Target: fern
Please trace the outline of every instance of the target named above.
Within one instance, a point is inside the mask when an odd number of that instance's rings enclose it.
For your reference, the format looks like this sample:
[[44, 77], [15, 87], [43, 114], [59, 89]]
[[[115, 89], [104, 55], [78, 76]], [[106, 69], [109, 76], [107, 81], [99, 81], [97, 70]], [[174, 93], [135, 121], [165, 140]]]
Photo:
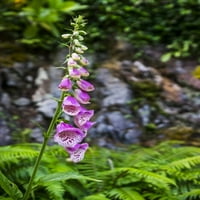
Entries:
[[169, 170], [170, 172], [170, 169], [180, 170], [185, 169], [190, 169], [195, 166], [199, 164], [200, 164], [200, 156], [194, 156], [192, 157], [191, 157], [175, 161], [165, 166], [166, 170]]
[[64, 190], [63, 184], [62, 183], [57, 181], [52, 181], [54, 182], [47, 182], [42, 185], [44, 186], [46, 190], [49, 195], [47, 195], [51, 198], [49, 199], [56, 200], [54, 199], [59, 200], [63, 200], [63, 196], [65, 191]]
[[23, 194], [22, 193], [17, 186], [17, 185], [12, 182], [0, 171], [0, 185], [3, 190], [14, 200], [18, 200], [18, 199], [22, 198]]
[[132, 190], [132, 188], [128, 187], [120, 187], [122, 188], [117, 188], [113, 189], [107, 193], [108, 197], [115, 198], [113, 199], [126, 200], [144, 200], [143, 196], [141, 195], [136, 191]]
[[182, 200], [199, 200], [200, 198], [200, 189], [194, 189], [190, 191], [185, 193], [185, 194], [179, 196], [179, 199]]
[[86, 197], [81, 200], [109, 200], [104, 194], [100, 193], [101, 194], [98, 193], [96, 194], [94, 194]]
[[34, 150], [29, 147], [28, 148], [23, 146], [5, 146], [0, 148], [0, 166], [1, 166], [7, 163], [16, 163], [20, 160], [18, 159], [32, 159], [32, 158], [37, 156], [38, 155], [38, 151]]

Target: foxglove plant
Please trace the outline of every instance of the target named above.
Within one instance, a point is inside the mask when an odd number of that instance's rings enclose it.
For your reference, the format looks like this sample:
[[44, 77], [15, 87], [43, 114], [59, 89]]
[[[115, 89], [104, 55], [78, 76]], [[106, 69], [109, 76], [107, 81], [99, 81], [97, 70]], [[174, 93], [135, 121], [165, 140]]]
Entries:
[[[83, 56], [83, 54], [87, 48], [82, 42], [86, 33], [86, 32], [81, 29], [85, 26], [84, 18], [80, 16], [76, 18], [71, 24], [74, 28], [70, 34], [63, 34], [62, 37], [68, 40], [69, 44], [69, 53], [66, 57], [65, 63], [67, 63], [67, 67], [63, 69], [65, 69], [65, 73], [63, 78], [59, 84], [57, 88], [61, 90], [61, 95], [55, 112], [51, 122], [47, 131], [44, 135], [44, 141], [40, 152], [35, 164], [33, 172], [28, 185], [27, 190], [22, 200], [27, 200], [31, 191], [33, 181], [46, 146], [49, 139], [52, 135], [53, 130], [57, 122], [56, 131], [54, 137], [54, 141], [63, 147], [69, 154], [69, 161], [76, 163], [81, 161], [84, 157], [84, 155], [89, 146], [87, 143], [82, 143], [87, 134], [88, 130], [96, 123], [91, 121], [90, 120], [94, 114], [94, 110], [88, 110], [85, 106], [90, 103], [90, 97], [88, 93], [95, 89], [93, 85], [84, 78], [89, 76], [89, 72], [86, 68], [88, 64], [88, 60]], [[72, 118], [72, 123], [65, 123], [61, 116], [62, 112], [63, 114], [68, 115]]]

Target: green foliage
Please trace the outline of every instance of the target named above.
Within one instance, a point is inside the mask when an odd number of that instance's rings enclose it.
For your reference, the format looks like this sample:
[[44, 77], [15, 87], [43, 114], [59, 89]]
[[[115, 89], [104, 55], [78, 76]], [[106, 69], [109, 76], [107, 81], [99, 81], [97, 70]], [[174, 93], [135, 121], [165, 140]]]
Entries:
[[11, 197], [12, 197], [13, 200], [17, 200], [21, 198], [22, 198], [23, 194], [22, 193], [15, 184], [8, 179], [7, 178], [0, 170], [0, 183], [1, 189], [2, 187], [4, 191]]
[[[86, 7], [82, 6], [74, 1], [56, 0], [44, 0], [40, 1], [36, 0], [23, 0], [21, 4], [14, 0], [4, 1], [0, 3], [2, 7], [0, 7], [1, 13], [4, 13], [0, 17], [0, 32], [2, 32], [5, 37], [12, 37], [12, 39], [16, 39], [20, 42], [26, 44], [37, 47], [48, 48], [52, 47], [52, 45], [57, 45], [55, 38], [60, 37], [60, 33], [63, 32], [64, 28], [62, 24], [65, 24], [66, 19], [71, 15], [77, 10], [85, 8]], [[14, 21], [17, 23], [13, 24], [13, 22]]]
[[[154, 147], [148, 148], [137, 146], [131, 146], [128, 148], [122, 148], [118, 150], [110, 150], [102, 148], [90, 148], [84, 160], [78, 164], [74, 164], [66, 161], [66, 153], [60, 146], [48, 146], [33, 185], [31, 200], [37, 199], [40, 200], [54, 199], [59, 200], [170, 200], [198, 200], [200, 197], [200, 171], [199, 167], [200, 163], [200, 148], [187, 146], [177, 142], [164, 142]], [[40, 147], [40, 144], [25, 144], [23, 145], [16, 145], [4, 147], [0, 147], [0, 169], [2, 172], [0, 175], [0, 199], [10, 200], [8, 196], [11, 190], [9, 187], [15, 187], [15, 194], [19, 194], [19, 200], [21, 197], [20, 189], [23, 193], [31, 173], [33, 164]]]
[[[90, 22], [88, 25], [91, 40], [95, 41], [95, 45], [100, 45], [96, 41], [104, 42], [113, 38], [119, 37], [125, 39], [133, 44], [139, 50], [146, 45], [154, 46], [160, 44], [166, 46], [168, 52], [162, 56], [162, 61], [167, 61], [172, 57], [187, 57], [193, 55], [199, 55], [198, 51], [200, 44], [199, 39], [200, 29], [199, 31], [200, 21], [200, 14], [199, 10], [200, 2], [199, 0], [180, 0], [176, 1], [164, 0], [128, 0], [124, 1], [108, 0], [78, 0], [79, 3], [89, 5], [91, 6], [82, 12]], [[91, 44], [94, 45], [94, 42]]]

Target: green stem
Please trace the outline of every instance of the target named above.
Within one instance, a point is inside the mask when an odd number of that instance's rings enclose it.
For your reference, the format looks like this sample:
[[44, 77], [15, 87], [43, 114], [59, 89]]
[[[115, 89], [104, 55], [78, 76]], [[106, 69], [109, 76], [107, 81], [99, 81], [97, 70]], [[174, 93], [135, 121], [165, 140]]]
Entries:
[[29, 197], [32, 187], [33, 182], [41, 160], [46, 147], [48, 141], [54, 128], [56, 122], [60, 114], [62, 103], [63, 100], [65, 96], [65, 94], [63, 91], [58, 102], [58, 105], [55, 112], [48, 129], [45, 135], [44, 136], [44, 140], [39, 154], [35, 163], [33, 171], [30, 179], [28, 185], [27, 189], [22, 200], [27, 200]]

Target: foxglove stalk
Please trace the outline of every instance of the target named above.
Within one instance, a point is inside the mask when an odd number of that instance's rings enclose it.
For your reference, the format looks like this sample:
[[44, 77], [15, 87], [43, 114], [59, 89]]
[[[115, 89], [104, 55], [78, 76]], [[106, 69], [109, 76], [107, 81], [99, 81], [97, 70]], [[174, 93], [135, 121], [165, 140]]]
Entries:
[[[74, 29], [71, 34], [64, 34], [61, 36], [69, 41], [69, 55], [66, 56], [66, 62], [67, 64], [64, 77], [58, 86], [58, 88], [62, 90], [60, 97], [57, 102], [58, 104], [48, 129], [44, 135], [44, 140], [40, 151], [34, 166], [32, 174], [25, 193], [22, 200], [28, 200], [32, 189], [32, 185], [41, 160], [48, 142], [52, 135], [52, 132], [56, 124], [59, 120], [59, 122], [56, 128], [56, 132], [54, 136], [54, 140], [60, 145], [64, 147], [70, 156], [69, 160], [75, 163], [80, 162], [84, 157], [84, 155], [89, 146], [87, 143], [81, 143], [84, 139], [88, 130], [94, 123], [94, 122], [89, 121], [93, 115], [93, 111], [89, 110], [83, 112], [83, 105], [90, 103], [90, 96], [86, 92], [92, 91], [93, 87], [85, 83], [82, 78], [90, 75], [86, 67], [88, 64], [88, 60], [82, 55], [87, 48], [86, 46], [82, 44], [83, 36], [87, 34], [82, 29], [86, 23], [81, 16], [75, 18], [73, 23]], [[74, 124], [69, 124], [62, 122], [64, 121], [61, 117], [62, 111], [66, 114], [74, 117]], [[76, 89], [79, 87], [80, 89]]]

